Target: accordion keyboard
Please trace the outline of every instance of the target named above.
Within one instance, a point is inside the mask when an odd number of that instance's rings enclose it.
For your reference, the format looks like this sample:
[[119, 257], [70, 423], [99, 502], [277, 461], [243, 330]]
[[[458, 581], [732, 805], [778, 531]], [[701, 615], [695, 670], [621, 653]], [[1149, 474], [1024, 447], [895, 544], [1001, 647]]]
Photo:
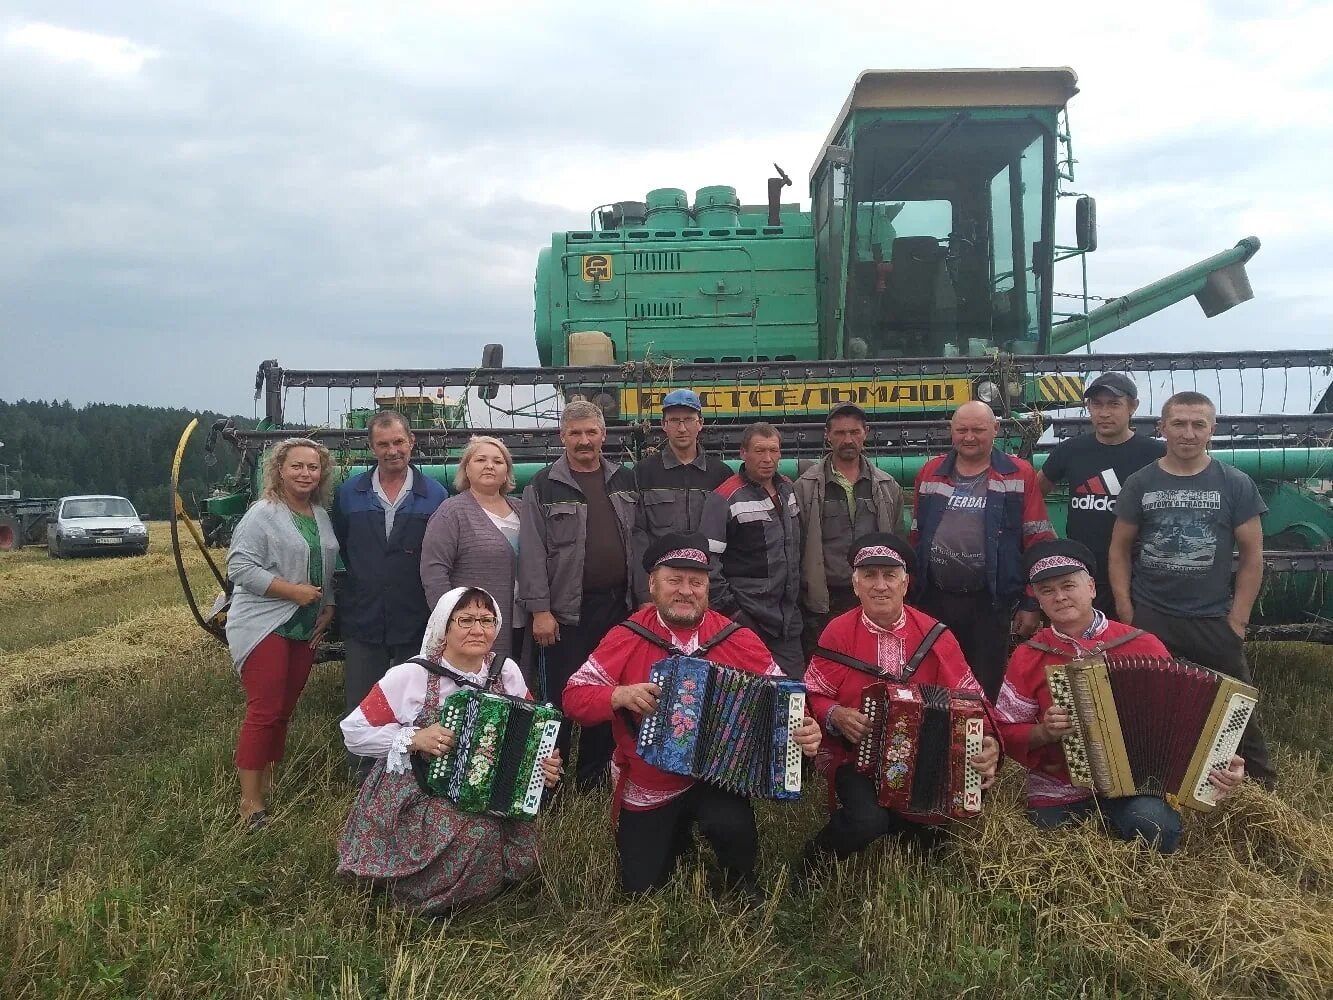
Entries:
[[805, 713], [805, 693], [793, 693], [788, 700], [788, 727], [785, 758], [785, 789], [789, 792], [800, 792], [802, 787], [802, 752], [794, 737], [795, 732], [803, 725]]
[[868, 722], [866, 734], [857, 746], [856, 766], [859, 771], [867, 772], [875, 762], [877, 748], [876, 743], [871, 737], [883, 723], [879, 716], [881, 712], [881, 700], [873, 696], [868, 688], [862, 697], [861, 711], [867, 718]]
[[522, 812], [535, 815], [539, 808], [545, 783], [541, 762], [551, 755], [555, 748], [561, 723], [555, 720], [549, 720], [541, 724], [542, 734], [539, 741], [534, 763], [522, 803]]
[[1194, 800], [1215, 804], [1218, 790], [1208, 779], [1214, 769], [1226, 769], [1237, 750], [1244, 732], [1256, 705], [1256, 699], [1240, 692], [1231, 694], [1221, 727], [1207, 754], [1207, 766], [1203, 768], [1192, 792]]
[[984, 733], [982, 718], [967, 718], [965, 722], [965, 756], [961, 765], [963, 769], [963, 784], [962, 807], [964, 811], [972, 813], [980, 812], [982, 805], [982, 776], [967, 763], [971, 758], [982, 752]]
[[1067, 711], [1074, 722], [1075, 728], [1073, 733], [1063, 739], [1062, 746], [1072, 784], [1082, 787], [1091, 787], [1093, 783], [1092, 767], [1086, 751], [1086, 745], [1079, 726], [1073, 691], [1068, 678], [1064, 671], [1050, 671], [1048, 675], [1048, 686], [1053, 704]]

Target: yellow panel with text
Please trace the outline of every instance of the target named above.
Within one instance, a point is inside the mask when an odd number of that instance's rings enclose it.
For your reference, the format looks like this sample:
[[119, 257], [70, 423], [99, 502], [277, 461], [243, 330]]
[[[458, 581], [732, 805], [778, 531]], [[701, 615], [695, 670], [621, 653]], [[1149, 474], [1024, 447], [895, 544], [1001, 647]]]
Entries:
[[628, 418], [656, 418], [660, 413], [662, 397], [674, 389], [691, 388], [701, 396], [705, 416], [731, 417], [790, 414], [822, 414], [840, 403], [852, 402], [869, 412], [948, 411], [971, 399], [971, 382], [966, 378], [908, 378], [895, 379], [701, 386], [628, 387], [622, 390], [621, 415]]

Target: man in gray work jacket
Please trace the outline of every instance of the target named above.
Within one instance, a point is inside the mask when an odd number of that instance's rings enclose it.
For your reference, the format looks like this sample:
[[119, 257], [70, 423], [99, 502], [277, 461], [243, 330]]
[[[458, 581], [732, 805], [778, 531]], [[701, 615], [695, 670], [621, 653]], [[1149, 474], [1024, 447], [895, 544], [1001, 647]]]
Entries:
[[[601, 409], [588, 401], [569, 402], [562, 412], [560, 436], [566, 454], [534, 476], [524, 491], [518, 555], [518, 601], [531, 616], [531, 631], [537, 647], [537, 695], [561, 708], [566, 684], [609, 630], [628, 616], [636, 603], [632, 537], [638, 504], [632, 472], [601, 456], [607, 430]], [[576, 787], [586, 789], [601, 781], [608, 768], [613, 745], [609, 724], [583, 728], [577, 758]], [[558, 744], [562, 757], [569, 759], [570, 729], [564, 726]]]
[[754, 423], [744, 430], [740, 447], [741, 469], [716, 488], [705, 503], [701, 531], [708, 538], [713, 562], [710, 569], [711, 607], [754, 631], [762, 639], [779, 666], [789, 677], [802, 678], [806, 663], [801, 647], [802, 616], [799, 605], [800, 573], [800, 526], [792, 481], [777, 471], [782, 449], [779, 431], [768, 423]]
[[732, 475], [730, 468], [718, 458], [704, 453], [699, 439], [703, 428], [702, 403], [698, 394], [688, 389], [677, 389], [665, 394], [662, 405], [662, 425], [666, 440], [664, 448], [636, 463], [634, 470], [639, 498], [638, 518], [635, 533], [636, 550], [640, 560], [654, 540], [670, 534], [688, 534], [698, 531], [707, 496]]
[[853, 590], [849, 554], [852, 540], [871, 533], [883, 532], [903, 536], [903, 492], [893, 477], [869, 462], [864, 453], [868, 430], [865, 411], [854, 403], [842, 403], [831, 410], [826, 420], [826, 440], [830, 450], [823, 460], [806, 470], [794, 483], [803, 536], [801, 587], [803, 614], [803, 648], [807, 659], [829, 619], [860, 605]]

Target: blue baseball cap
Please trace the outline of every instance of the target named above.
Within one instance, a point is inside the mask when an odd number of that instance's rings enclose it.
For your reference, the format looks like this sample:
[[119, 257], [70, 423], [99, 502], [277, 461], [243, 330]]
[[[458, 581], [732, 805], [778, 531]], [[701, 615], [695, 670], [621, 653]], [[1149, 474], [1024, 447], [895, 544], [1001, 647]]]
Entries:
[[663, 410], [674, 407], [687, 407], [698, 412], [702, 412], [702, 403], [699, 395], [689, 389], [677, 389], [670, 392], [663, 398], [662, 405]]

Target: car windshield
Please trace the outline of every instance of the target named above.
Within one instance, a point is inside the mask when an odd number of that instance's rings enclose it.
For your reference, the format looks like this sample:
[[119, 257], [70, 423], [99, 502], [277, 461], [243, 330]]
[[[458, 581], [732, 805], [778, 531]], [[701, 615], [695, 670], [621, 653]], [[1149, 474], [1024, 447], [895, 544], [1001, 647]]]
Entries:
[[66, 519], [106, 517], [134, 517], [137, 513], [128, 500], [121, 498], [93, 498], [67, 501], [62, 510], [61, 516]]

